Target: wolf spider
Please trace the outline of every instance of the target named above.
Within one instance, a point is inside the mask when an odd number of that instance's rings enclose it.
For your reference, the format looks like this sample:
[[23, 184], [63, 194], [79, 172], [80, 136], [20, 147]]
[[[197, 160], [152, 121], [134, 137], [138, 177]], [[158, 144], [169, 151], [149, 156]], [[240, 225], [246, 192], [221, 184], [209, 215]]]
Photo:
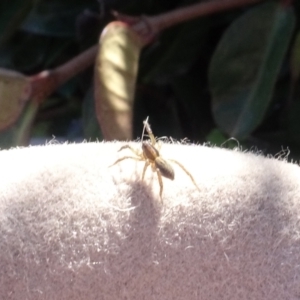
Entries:
[[[133, 159], [139, 161], [145, 161], [142, 176], [143, 181], [145, 174], [148, 167], [151, 166], [153, 172], [156, 172], [158, 179], [160, 187], [160, 197], [162, 200], [163, 185], [162, 176], [172, 180], [174, 180], [175, 175], [174, 170], [170, 164], [164, 159], [160, 156], [159, 152], [156, 147], [157, 142], [152, 131], [147, 118], [143, 123], [144, 125], [142, 137], [142, 153], [127, 144], [121, 147], [118, 152], [127, 149], [131, 150], [137, 157], [129, 156], [125, 156], [119, 159], [110, 166], [114, 166], [124, 160], [129, 159]], [[188, 175], [199, 192], [200, 190], [195, 181], [193, 177], [182, 164], [177, 161], [172, 159], [167, 160], [176, 164]], [[151, 140], [143, 141], [143, 138], [145, 130], [146, 130]]]

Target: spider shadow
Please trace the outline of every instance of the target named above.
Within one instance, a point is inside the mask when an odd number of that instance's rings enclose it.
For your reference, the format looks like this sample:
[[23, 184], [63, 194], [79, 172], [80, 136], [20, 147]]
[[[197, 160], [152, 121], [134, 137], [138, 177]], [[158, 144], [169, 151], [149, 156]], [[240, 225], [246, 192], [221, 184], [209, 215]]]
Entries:
[[[130, 187], [125, 196], [130, 198], [132, 208], [126, 226], [127, 230], [126, 239], [122, 240], [120, 251], [118, 260], [122, 261], [122, 268], [129, 270], [131, 274], [135, 274], [135, 276], [131, 278], [130, 283], [133, 287], [137, 285], [140, 277], [152, 273], [151, 268], [153, 268], [153, 257], [159, 238], [159, 225], [161, 217], [162, 207], [162, 203], [159, 195], [155, 196], [146, 182], [138, 179], [135, 180], [126, 178], [128, 179], [122, 180]], [[124, 279], [122, 273], [114, 273], [114, 280], [122, 282]]]

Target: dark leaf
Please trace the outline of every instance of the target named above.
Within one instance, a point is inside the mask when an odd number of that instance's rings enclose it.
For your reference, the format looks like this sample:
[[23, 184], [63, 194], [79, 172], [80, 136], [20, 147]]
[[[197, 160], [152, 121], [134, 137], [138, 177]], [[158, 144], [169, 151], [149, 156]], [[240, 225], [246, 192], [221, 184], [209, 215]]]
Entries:
[[93, 87], [90, 87], [85, 96], [83, 102], [82, 114], [83, 122], [83, 126], [84, 138], [88, 140], [89, 141], [102, 140], [103, 138], [97, 118], [96, 113], [95, 103], [94, 96], [94, 91]]
[[0, 46], [11, 36], [13, 35], [29, 12], [36, 0], [1, 0], [0, 3]]
[[291, 59], [290, 63], [291, 71], [293, 82], [295, 82], [299, 79], [300, 71], [300, 32], [298, 32], [296, 36], [295, 40], [291, 53]]
[[273, 89], [288, 46], [289, 45], [295, 22], [294, 12], [291, 7], [284, 7], [278, 2], [271, 2], [262, 4], [249, 11], [237, 20], [228, 28], [220, 42], [215, 52], [211, 62], [209, 75], [211, 92], [213, 97], [212, 107], [215, 120], [221, 130], [231, 136], [241, 139], [246, 138], [262, 121], [271, 99]]
[[80, 13], [86, 9], [95, 6], [95, 1], [87, 0], [89, 1], [77, 0], [67, 0], [63, 1], [59, 0], [44, 0], [39, 2], [35, 7], [30, 13], [22, 25], [22, 29], [27, 31], [31, 33], [50, 36], [63, 37], [75, 37], [76, 33], [76, 29], [75, 22], [76, 24], [76, 19]]
[[201, 51], [206, 43], [206, 39], [210, 28], [210, 23], [205, 18], [196, 20], [170, 30], [164, 33], [156, 45], [149, 47], [144, 56], [145, 66], [140, 66], [144, 69], [148, 68], [148, 70], [143, 79], [144, 82], [155, 82], [164, 83], [178, 75], [181, 75], [187, 72], [195, 62], [202, 52]]

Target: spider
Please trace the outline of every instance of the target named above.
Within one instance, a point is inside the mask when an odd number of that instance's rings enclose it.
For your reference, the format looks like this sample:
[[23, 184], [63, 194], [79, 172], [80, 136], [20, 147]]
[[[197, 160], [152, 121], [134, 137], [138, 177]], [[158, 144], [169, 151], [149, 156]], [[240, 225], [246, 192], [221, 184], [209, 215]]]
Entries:
[[[147, 120], [143, 121], [144, 126], [142, 136], [142, 150], [141, 152], [135, 149], [127, 144], [121, 147], [118, 152], [127, 149], [131, 150], [137, 157], [129, 156], [125, 156], [119, 159], [110, 166], [110, 167], [115, 165], [126, 159], [133, 159], [139, 161], [145, 161], [142, 176], [143, 181], [145, 174], [148, 167], [151, 166], [153, 172], [156, 172], [158, 178], [160, 189], [160, 197], [162, 200], [163, 186], [162, 176], [174, 181], [175, 175], [174, 170], [170, 164], [164, 159], [160, 155], [159, 150], [155, 147], [157, 143], [156, 139], [152, 131], [147, 116]], [[199, 192], [200, 190], [195, 181], [193, 177], [182, 164], [177, 161], [172, 159], [167, 160], [176, 164], [188, 175]], [[143, 140], [145, 129], [147, 132], [151, 140], [143, 141]]]

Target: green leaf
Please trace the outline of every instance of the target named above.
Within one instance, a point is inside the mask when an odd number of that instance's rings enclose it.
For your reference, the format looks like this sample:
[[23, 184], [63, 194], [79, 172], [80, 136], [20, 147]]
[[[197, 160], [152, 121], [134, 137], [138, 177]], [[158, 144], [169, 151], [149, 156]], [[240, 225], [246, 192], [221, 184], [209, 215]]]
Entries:
[[79, 14], [87, 8], [91, 7], [94, 1], [74, 0], [43, 0], [38, 3], [30, 13], [22, 25], [22, 29], [31, 33], [42, 35], [50, 36], [63, 37], [74, 37], [76, 34], [76, 25], [75, 27], [76, 19]]
[[207, 134], [210, 129], [213, 122], [210, 111], [210, 99], [208, 94], [201, 83], [201, 77], [187, 74], [183, 76], [177, 76], [171, 81], [171, 85], [180, 107], [180, 115], [184, 117], [183, 127], [189, 134], [188, 138], [195, 140], [203, 139]]
[[34, 72], [41, 69], [41, 67], [46, 68], [50, 68], [57, 64], [57, 62], [61, 63], [62, 59], [66, 60], [65, 58], [66, 48], [72, 46], [70, 39], [54, 38], [46, 36], [40, 36], [23, 33], [18, 36], [18, 41], [11, 40], [2, 47], [0, 49], [0, 66], [7, 69], [13, 69], [26, 74]]
[[238, 140], [234, 138], [230, 138], [228, 139], [220, 130], [215, 128], [216, 129], [211, 130], [209, 134], [207, 135], [206, 139], [211, 145], [220, 147], [228, 149], [234, 149], [236, 148], [241, 149], [242, 146]]
[[300, 111], [300, 102], [298, 101], [294, 101], [289, 109], [287, 119], [287, 135], [290, 141], [295, 143], [298, 145], [300, 145], [300, 117], [299, 119]]
[[293, 77], [293, 82], [295, 82], [299, 79], [300, 71], [300, 32], [298, 32], [296, 36], [294, 44], [292, 48], [291, 55], [291, 59], [290, 63], [291, 69], [292, 79]]
[[215, 120], [220, 129], [224, 132], [239, 139], [244, 139], [260, 124], [263, 119], [271, 99], [273, 89], [288, 46], [290, 42], [295, 22], [294, 14], [291, 7], [285, 7], [276, 1], [269, 3], [265, 3], [255, 7], [239, 18], [229, 27], [223, 36], [213, 56], [210, 67], [209, 74], [210, 87], [212, 94], [212, 107]]
[[147, 69], [147, 72], [143, 79], [144, 82], [168, 82], [170, 79], [187, 72], [203, 52], [203, 47], [206, 43], [210, 27], [210, 24], [207, 19], [196, 19], [198, 20], [191, 21], [181, 26], [169, 30], [160, 37], [159, 45], [150, 46], [148, 50], [146, 50], [142, 60], [145, 64], [140, 67], [143, 69]]
[[214, 145], [221, 146], [228, 138], [219, 130], [215, 128], [216, 129], [211, 130], [211, 131], [208, 135], [206, 139], [207, 139], [207, 141]]
[[2, 45], [19, 27], [21, 23], [27, 15], [32, 7], [36, 0], [1, 0], [0, 3], [0, 45]]
[[94, 91], [93, 86], [88, 89], [88, 90], [84, 98], [83, 103], [82, 114], [83, 124], [84, 138], [88, 140], [89, 141], [102, 140], [103, 138], [98, 121], [97, 120], [95, 105], [94, 95]]
[[[48, 50], [54, 43], [48, 37], [40, 36], [29, 35], [23, 34], [19, 39], [18, 43], [14, 43], [10, 44], [10, 47], [4, 48], [0, 53], [0, 54], [8, 50], [11, 52], [10, 57], [11, 64], [21, 72], [26, 73], [31, 71], [40, 67], [43, 62], [45, 58], [45, 54]], [[8, 55], [4, 55], [9, 58], [9, 53]], [[2, 62], [1, 57], [0, 62]]]

